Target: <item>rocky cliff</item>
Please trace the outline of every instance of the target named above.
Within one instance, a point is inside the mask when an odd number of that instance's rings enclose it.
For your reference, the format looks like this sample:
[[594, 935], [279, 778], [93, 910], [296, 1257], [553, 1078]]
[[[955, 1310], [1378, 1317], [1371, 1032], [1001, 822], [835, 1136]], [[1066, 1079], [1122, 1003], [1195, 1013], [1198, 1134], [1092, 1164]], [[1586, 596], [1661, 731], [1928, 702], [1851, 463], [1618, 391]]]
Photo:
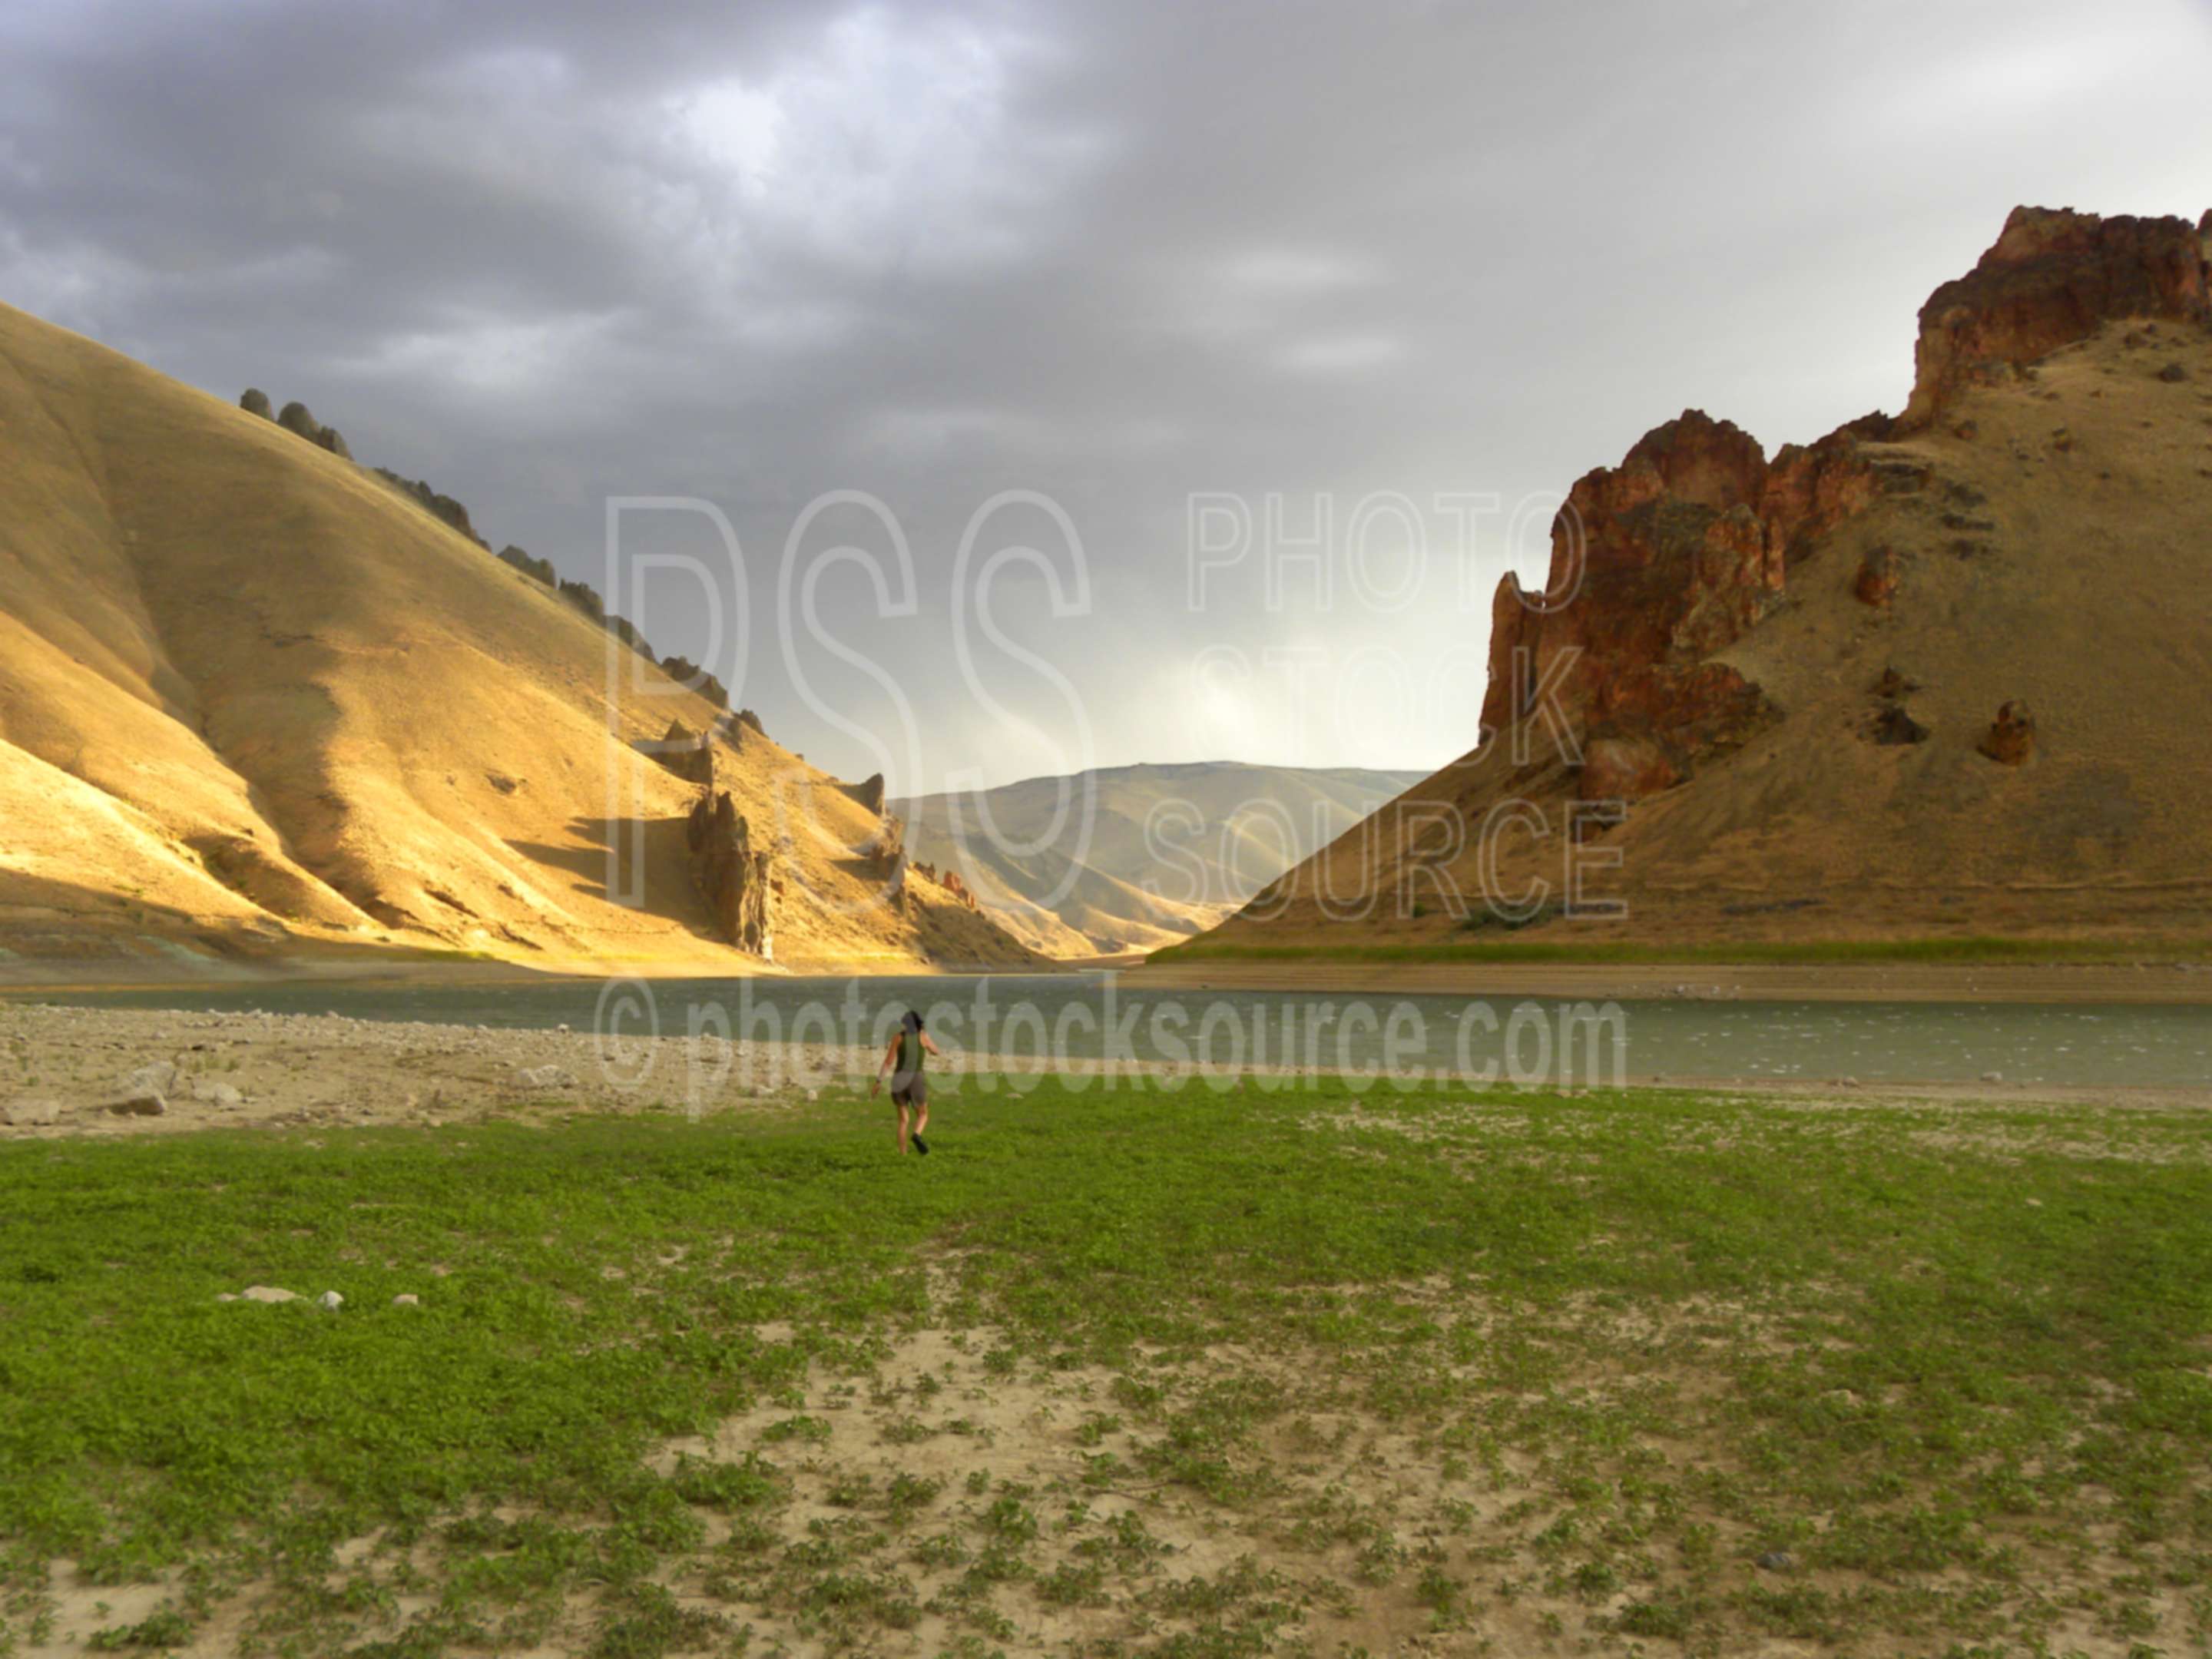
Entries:
[[[1717, 657], [1783, 603], [1790, 569], [1882, 493], [1912, 493], [1925, 485], [1925, 468], [1881, 447], [1936, 422], [1968, 386], [1994, 384], [2118, 319], [2164, 319], [2200, 328], [2212, 323], [2206, 270], [2211, 220], [2108, 218], [2068, 210], [2018, 208], [1971, 273], [1939, 287], [1921, 311], [1915, 385], [1904, 416], [1867, 416], [1808, 446], [1786, 446], [1769, 461], [1757, 441], [1731, 423], [1692, 409], [1644, 435], [1617, 467], [1596, 469], [1576, 483], [1554, 524], [1547, 587], [1532, 596], [1510, 572], [1495, 593], [1482, 732], [1494, 734], [1530, 720], [1570, 726], [1588, 759], [1583, 796], [1636, 798], [1680, 782], [1700, 761], [1747, 741], [1774, 713], [1765, 693]], [[1854, 583], [1869, 603], [1886, 605], [1896, 592], [1895, 554], [1871, 549]]]
[[1634, 797], [1678, 782], [1699, 759], [1745, 740], [1770, 712], [1759, 690], [1710, 657], [1750, 629], [1781, 600], [1790, 564], [1874, 494], [1877, 476], [1849, 428], [1808, 447], [1787, 447], [1770, 462], [1757, 441], [1733, 424], [1692, 410], [1645, 435], [1617, 468], [1595, 470], [1577, 483], [1554, 525], [1552, 571], [1545, 592], [1530, 596], [1509, 573], [1495, 594], [1482, 730], [1495, 733], [1531, 719], [1563, 725], [1589, 743], [1604, 793]]
[[730, 794], [708, 790], [702, 793], [687, 821], [687, 840], [694, 878], [723, 938], [741, 951], [772, 961], [774, 954], [771, 909], [774, 892], [771, 852], [765, 847], [757, 846], [747, 817], [738, 811]]
[[[1869, 416], [1771, 455], [1740, 428], [1692, 410], [1645, 434], [1619, 465], [1583, 477], [1558, 516], [1543, 592], [1507, 576], [1496, 590], [1480, 746], [1393, 805], [1396, 827], [1364, 825], [1267, 890], [1218, 938], [1280, 943], [1302, 933], [1342, 944], [1347, 925], [1443, 942], [1486, 925], [1498, 889], [1550, 896], [1512, 923], [1542, 926], [1569, 898], [1562, 850], [1601, 840], [1624, 904], [1614, 936], [1765, 937], [1783, 933], [2212, 927], [2212, 842], [2197, 782], [2212, 760], [2202, 707], [2212, 654], [2212, 392], [2202, 384], [2212, 362], [2212, 218], [2132, 218], [2023, 207], [1969, 273], [1938, 287], [1921, 312], [1914, 386], [1901, 416]], [[1316, 892], [1366, 896], [1359, 918], [1331, 924]], [[1486, 832], [1516, 803], [1534, 809], [1504, 841]]]
[[2089, 335], [2103, 322], [2119, 318], [2166, 319], [2202, 325], [2212, 319], [2207, 279], [2208, 242], [2212, 242], [2212, 211], [2195, 226], [2179, 217], [2150, 219], [2022, 207], [2012, 212], [2000, 236], [1969, 273], [1937, 288], [1920, 312], [1915, 386], [1898, 429], [1913, 431], [1933, 422], [1966, 385], [1993, 381]]

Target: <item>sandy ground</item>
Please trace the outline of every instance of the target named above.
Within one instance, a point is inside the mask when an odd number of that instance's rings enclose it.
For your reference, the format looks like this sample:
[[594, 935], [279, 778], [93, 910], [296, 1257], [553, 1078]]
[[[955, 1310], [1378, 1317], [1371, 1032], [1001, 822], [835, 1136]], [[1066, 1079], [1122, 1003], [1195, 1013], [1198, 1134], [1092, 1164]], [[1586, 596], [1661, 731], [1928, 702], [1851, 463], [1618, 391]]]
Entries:
[[[1107, 1652], [1146, 1637], [1194, 1643], [1211, 1623], [1206, 1589], [1264, 1572], [1271, 1596], [1303, 1607], [1284, 1631], [1287, 1651], [1395, 1658], [1593, 1651], [1609, 1621], [1653, 1589], [1633, 1580], [1582, 1595], [1533, 1540], [1562, 1509], [1547, 1478], [1559, 1447], [1509, 1442], [1478, 1456], [1443, 1455], [1433, 1420], [1374, 1412], [1358, 1364], [1342, 1353], [1272, 1354], [1218, 1346], [1176, 1355], [1140, 1349], [1124, 1372], [1013, 1353], [999, 1330], [981, 1325], [907, 1331], [860, 1370], [816, 1363], [795, 1387], [701, 1434], [662, 1443], [647, 1460], [657, 1474], [762, 1458], [789, 1486], [789, 1502], [742, 1519], [702, 1507], [706, 1545], [692, 1560], [657, 1576], [683, 1607], [743, 1624], [768, 1651], [796, 1655]], [[1637, 1469], [1735, 1468], [1730, 1428], [1712, 1417], [1707, 1366], [1731, 1349], [1778, 1342], [1756, 1310], [1708, 1299], [1663, 1328], [1633, 1309], [1569, 1306], [1560, 1325], [1594, 1356], [1571, 1390], [1584, 1407], [1642, 1399], [1668, 1425], [1630, 1453]], [[1216, 1389], [1264, 1395], [1256, 1437], [1228, 1455], [1258, 1480], [1250, 1496], [1218, 1504], [1146, 1468], [1174, 1411]], [[1096, 1575], [1086, 1595], [986, 1598], [1007, 1620], [986, 1647], [962, 1643], [961, 1582], [1015, 1493], [1036, 1528], [1021, 1550], [1032, 1583], [1087, 1571]], [[841, 1628], [803, 1607], [791, 1559], [836, 1540], [860, 1553], [848, 1571], [898, 1583], [921, 1609], [911, 1629]], [[328, 1587], [376, 1589], [393, 1631], [433, 1613], [447, 1564], [427, 1538], [403, 1547], [378, 1533], [342, 1544]], [[24, 1659], [66, 1659], [86, 1632], [144, 1619], [179, 1598], [180, 1573], [123, 1587], [94, 1584], [67, 1559], [50, 1563], [54, 1641], [27, 1649]], [[1869, 1588], [1857, 1572], [1754, 1565], [1759, 1528], [1737, 1516], [1714, 1524], [1715, 1589], [1802, 1589], [1844, 1598]], [[280, 1591], [259, 1579], [226, 1589], [180, 1655], [204, 1659], [240, 1652]], [[2087, 1599], [2058, 1615], [2050, 1650], [2106, 1659], [2145, 1651], [2100, 1626]], [[593, 1594], [574, 1591], [526, 1659], [583, 1653], [603, 1616]], [[1436, 1282], [1393, 1287], [1446, 1327], [1489, 1334], [1498, 1310]], [[1796, 1659], [1816, 1646], [1737, 1632], [1713, 1651]], [[2060, 1548], [2021, 1532], [2007, 1540], [2054, 1577], [2081, 1569]], [[1458, 1586], [1459, 1612], [1440, 1622], [1416, 1589], [1429, 1571]], [[2187, 1626], [2184, 1593], [2160, 1584], [2145, 1598], [2165, 1631]], [[769, 1343], [790, 1340], [789, 1328], [763, 1323], [754, 1333]], [[1132, 1404], [1133, 1382], [1161, 1401], [1151, 1410]], [[762, 1529], [739, 1549], [738, 1525]]]
[[[866, 1076], [878, 1054], [841, 1045], [725, 1042], [714, 1036], [634, 1038], [604, 1044], [592, 1033], [355, 1019], [349, 1017], [96, 1009], [0, 1005], [0, 1134], [109, 1134], [209, 1127], [419, 1124], [476, 1120], [514, 1106], [562, 1100], [594, 1111], [642, 1111], [697, 1104], [702, 1110], [801, 1103], [828, 1084]], [[165, 1109], [148, 1114], [127, 1107], [151, 1089], [160, 1092]]]

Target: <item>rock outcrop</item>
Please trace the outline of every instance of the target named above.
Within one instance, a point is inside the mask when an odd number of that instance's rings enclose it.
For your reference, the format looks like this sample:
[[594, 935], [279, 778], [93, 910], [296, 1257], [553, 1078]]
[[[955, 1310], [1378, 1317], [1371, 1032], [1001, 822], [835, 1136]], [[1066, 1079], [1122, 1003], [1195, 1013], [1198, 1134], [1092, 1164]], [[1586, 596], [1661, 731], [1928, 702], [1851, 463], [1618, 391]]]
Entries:
[[341, 434], [336, 429], [319, 423], [305, 404], [295, 399], [272, 416], [269, 396], [258, 388], [247, 388], [240, 396], [239, 406], [247, 413], [270, 420], [295, 434], [345, 459], [351, 459], [350, 451]]
[[1510, 573], [1494, 596], [1489, 682], [1481, 719], [1486, 734], [1530, 714], [1566, 718], [1577, 735], [1610, 744], [1592, 757], [1598, 777], [1647, 793], [1681, 778], [1699, 756], [1741, 742], [1761, 722], [1764, 697], [1733, 670], [1705, 659], [1748, 630], [1780, 600], [1789, 568], [1817, 539], [1874, 496], [1876, 475], [1857, 451], [1863, 422], [1810, 446], [1789, 446], [1769, 461], [1758, 442], [1731, 423], [1693, 410], [1645, 434], [1618, 467], [1595, 470], [1577, 482], [1553, 525], [1552, 567], [1545, 593], [1528, 596]]
[[2179, 218], [2106, 217], [2072, 210], [2020, 207], [2012, 212], [2000, 236], [1969, 274], [1940, 286], [1921, 310], [1915, 385], [1899, 428], [1916, 431], [1932, 422], [1959, 387], [2023, 367], [2092, 333], [2104, 322], [2118, 318], [2172, 319], [2203, 325], [2212, 324], [2206, 228]]
[[[456, 499], [434, 489], [427, 481], [408, 478], [386, 467], [374, 468], [377, 475], [441, 521], [489, 551], [489, 544], [474, 528], [467, 507]], [[516, 562], [502, 553], [500, 556], [511, 563]], [[521, 550], [511, 548], [507, 551], [520, 554]]]
[[883, 813], [878, 819], [874, 834], [856, 850], [860, 856], [872, 860], [886, 871], [893, 865], [902, 862], [906, 855], [904, 821], [896, 814]]
[[719, 679], [700, 665], [680, 655], [672, 655], [660, 660], [659, 665], [671, 679], [696, 693], [717, 707], [726, 709], [728, 706], [728, 693]]
[[496, 556], [501, 561], [549, 588], [556, 588], [558, 580], [556, 573], [550, 560], [532, 556], [519, 546], [510, 544], [501, 549]]
[[640, 740], [635, 745], [639, 751], [648, 755], [675, 775], [710, 788], [714, 780], [714, 764], [710, 734], [692, 732], [680, 720], [672, 721], [661, 739]]
[[[903, 908], [908, 865], [904, 821], [896, 814], [885, 812], [879, 817], [874, 836], [855, 850], [859, 856], [868, 862], [884, 896], [894, 909]], [[846, 793], [852, 793], [854, 787], [847, 784]]]
[[941, 872], [933, 865], [926, 861], [914, 860], [908, 866], [910, 871], [939, 886], [971, 911], [977, 908], [977, 900], [957, 871], [948, 868]]
[[[1531, 716], [1565, 728], [1581, 751], [1583, 799], [1633, 799], [1679, 783], [1704, 759], [1747, 741], [1772, 714], [1762, 690], [1716, 658], [1781, 603], [1792, 568], [1836, 528], [1887, 492], [1923, 489], [1926, 470], [1910, 455], [1868, 448], [1928, 427], [1958, 389], [2041, 358], [2119, 317], [2166, 319], [2212, 327], [2207, 261], [2212, 221], [2118, 217], [2021, 207], [1972, 272], [1938, 289], [1922, 311], [1916, 386], [1904, 416], [1865, 416], [1811, 445], [1785, 447], [1770, 460], [1748, 434], [1694, 409], [1645, 434], [1617, 467], [1596, 469], [1577, 483], [1553, 526], [1552, 562], [1544, 593], [1528, 594], [1510, 574], [1496, 591], [1482, 731], [1486, 738]], [[1867, 551], [1850, 586], [1867, 605], [1887, 610], [1899, 594], [1899, 556], [1884, 546]], [[1875, 733], [1881, 742], [1917, 742], [1927, 734], [1899, 710]], [[2026, 736], [1992, 734], [1986, 753], [2032, 744], [2032, 723]]]
[[1589, 741], [1577, 784], [1577, 795], [1585, 801], [1637, 799], [1659, 793], [1680, 781], [1683, 772], [1677, 757], [1653, 738], [1633, 736], [1598, 736]]
[[1924, 742], [1929, 735], [1929, 729], [1914, 719], [1902, 704], [1892, 702], [1877, 711], [1872, 721], [1870, 734], [1876, 744], [1885, 745], [1909, 745]]
[[2036, 730], [2033, 716], [2025, 702], [2016, 699], [2005, 702], [1978, 746], [1982, 754], [2003, 765], [2016, 766], [2025, 763], [2035, 749]]
[[1919, 317], [1917, 377], [1904, 416], [1857, 419], [1811, 446], [1767, 455], [1735, 428], [1693, 410], [1645, 434], [1620, 463], [1582, 477], [1554, 523], [1548, 570], [1498, 584], [1480, 743], [1302, 862], [1218, 929], [1221, 954], [1346, 953], [1352, 943], [1457, 951], [1531, 896], [1543, 940], [1735, 947], [1759, 939], [2169, 938], [2184, 952], [2207, 933], [2212, 892], [2197, 781], [2212, 773], [2212, 726], [2197, 718], [2212, 592], [2199, 579], [2212, 516], [2205, 387], [2212, 385], [2212, 216], [2128, 219], [2021, 209], [1972, 270], [1937, 289]]
[[755, 848], [749, 824], [727, 792], [703, 791], [687, 819], [687, 840], [695, 883], [706, 900], [721, 936], [738, 948], [772, 961], [772, 855], [766, 848]]
[[858, 783], [846, 785], [847, 793], [866, 811], [878, 814], [884, 812], [886, 796], [886, 785], [884, 775], [878, 773]]
[[1887, 608], [1894, 599], [1899, 582], [1899, 556], [1889, 548], [1883, 547], [1869, 550], [1864, 556], [1854, 583], [1854, 595], [1862, 602], [1875, 608]]

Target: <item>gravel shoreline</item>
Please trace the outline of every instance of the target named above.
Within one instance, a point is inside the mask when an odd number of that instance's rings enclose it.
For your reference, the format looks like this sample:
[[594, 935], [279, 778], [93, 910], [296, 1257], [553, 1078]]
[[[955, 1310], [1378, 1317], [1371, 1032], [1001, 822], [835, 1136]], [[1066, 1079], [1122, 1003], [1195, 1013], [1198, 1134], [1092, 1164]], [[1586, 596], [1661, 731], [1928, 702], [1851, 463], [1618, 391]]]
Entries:
[[[115, 1009], [0, 1002], [0, 1136], [155, 1133], [208, 1127], [421, 1124], [461, 1121], [550, 1103], [609, 1113], [764, 1109], [805, 1103], [828, 1086], [864, 1081], [876, 1072], [880, 1049], [842, 1044], [726, 1042], [714, 1036], [600, 1038], [588, 1031], [364, 1019], [343, 1016]], [[1059, 1061], [956, 1050], [931, 1063], [931, 1075], [953, 1089], [964, 1074], [1102, 1072], [1105, 1061]], [[1174, 1066], [1138, 1060], [1113, 1068], [1125, 1074], [1170, 1075]]]
[[[878, 1049], [841, 1044], [726, 1042], [712, 1036], [599, 1040], [592, 1032], [362, 1019], [342, 1016], [116, 1009], [0, 1002], [0, 1139], [177, 1132], [215, 1127], [277, 1128], [467, 1122], [558, 1109], [611, 1112], [775, 1110], [807, 1103], [826, 1088], [864, 1082], [879, 1064]], [[1814, 1106], [2098, 1102], [2115, 1107], [2212, 1106], [2212, 1091], [2158, 1087], [1860, 1083], [1686, 1076], [1627, 1079], [1630, 1085], [1722, 1092]], [[1057, 1060], [954, 1049], [931, 1066], [942, 1094], [956, 1096], [969, 1075], [1081, 1073], [1196, 1079], [1195, 1068], [1163, 1061]], [[1305, 1068], [1246, 1066], [1234, 1078], [1208, 1073], [1206, 1083], [1219, 1088], [1316, 1078]], [[1465, 1080], [1468, 1093], [1537, 1086]]]

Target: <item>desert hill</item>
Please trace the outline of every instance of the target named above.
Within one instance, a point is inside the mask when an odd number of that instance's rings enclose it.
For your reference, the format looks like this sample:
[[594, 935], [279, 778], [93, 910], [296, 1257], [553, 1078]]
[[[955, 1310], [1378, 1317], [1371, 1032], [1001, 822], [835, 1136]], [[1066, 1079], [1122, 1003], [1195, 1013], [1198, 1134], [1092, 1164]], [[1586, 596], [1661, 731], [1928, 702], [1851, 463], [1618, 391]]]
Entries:
[[838, 784], [611, 637], [605, 626], [320, 436], [193, 391], [83, 338], [0, 306], [0, 957], [272, 954], [419, 947], [552, 966], [693, 963], [744, 971], [778, 963], [1013, 963], [1025, 949], [940, 888], [904, 884], [896, 831], [864, 791]]
[[955, 878], [1002, 927], [1041, 952], [1059, 957], [1086, 957], [1157, 948], [1212, 927], [1295, 861], [1330, 841], [1422, 776], [1417, 772], [1291, 768], [1221, 762], [1100, 769], [1071, 776], [1031, 779], [974, 794], [927, 796], [894, 803], [919, 872]]
[[1972, 272], [1939, 289], [1922, 313], [1916, 384], [1901, 417], [1870, 416], [1770, 458], [1750, 435], [1694, 410], [1648, 434], [1621, 464], [1577, 482], [1557, 525], [1546, 592], [1527, 595], [1510, 575], [1498, 592], [1480, 745], [1287, 876], [1206, 942], [1232, 946], [1454, 945], [1505, 938], [1567, 945], [1959, 937], [2212, 939], [2212, 220], [2136, 219], [2021, 209]]

